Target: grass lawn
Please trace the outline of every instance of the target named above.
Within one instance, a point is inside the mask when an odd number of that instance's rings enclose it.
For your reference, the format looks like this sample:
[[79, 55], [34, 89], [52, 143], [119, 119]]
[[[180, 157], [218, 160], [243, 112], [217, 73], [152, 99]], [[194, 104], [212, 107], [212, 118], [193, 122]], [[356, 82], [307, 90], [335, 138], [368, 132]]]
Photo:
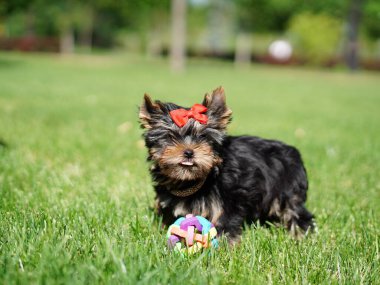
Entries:
[[[380, 254], [379, 249], [380, 221], [380, 74], [336, 72], [254, 66], [238, 71], [230, 64], [218, 62], [191, 62], [185, 74], [172, 74], [165, 61], [149, 60], [117, 54], [107, 55], [62, 57], [50, 55], [25, 55], [0, 53], [0, 284], [97, 284], [137, 284], [271, 284], [371, 284], [380, 283]], [[309, 174], [310, 184], [307, 206], [317, 217], [320, 232], [301, 241], [294, 240], [282, 229], [247, 226], [244, 232], [242, 243], [233, 249], [222, 242], [219, 250], [182, 258], [167, 251], [165, 233], [151, 211], [154, 195], [145, 159], [146, 154], [137, 120], [137, 108], [145, 91], [154, 97], [188, 106], [201, 101], [204, 93], [220, 85], [225, 86], [228, 102], [235, 115], [230, 128], [230, 134], [249, 134], [279, 139], [296, 146], [301, 150]]]

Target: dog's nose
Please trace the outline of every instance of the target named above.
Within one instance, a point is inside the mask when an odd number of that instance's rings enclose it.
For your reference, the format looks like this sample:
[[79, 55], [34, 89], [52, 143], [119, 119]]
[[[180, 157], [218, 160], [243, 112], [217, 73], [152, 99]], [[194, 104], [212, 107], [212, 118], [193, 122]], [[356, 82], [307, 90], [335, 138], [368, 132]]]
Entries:
[[194, 154], [193, 150], [189, 149], [185, 149], [187, 150], [184, 150], [184, 156], [187, 158], [192, 158]]

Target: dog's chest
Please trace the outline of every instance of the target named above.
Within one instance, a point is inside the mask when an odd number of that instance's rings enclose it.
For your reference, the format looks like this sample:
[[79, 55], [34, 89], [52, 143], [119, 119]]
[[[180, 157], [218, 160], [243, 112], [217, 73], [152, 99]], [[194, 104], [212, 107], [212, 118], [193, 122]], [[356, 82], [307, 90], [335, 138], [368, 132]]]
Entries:
[[214, 194], [210, 194], [207, 196], [202, 196], [195, 199], [190, 200], [186, 199], [175, 201], [164, 200], [160, 202], [160, 206], [165, 209], [170, 208], [171, 214], [175, 217], [185, 216], [190, 213], [194, 215], [199, 215], [208, 219], [214, 224], [217, 224], [218, 220], [223, 213], [223, 207], [222, 203], [221, 198]]

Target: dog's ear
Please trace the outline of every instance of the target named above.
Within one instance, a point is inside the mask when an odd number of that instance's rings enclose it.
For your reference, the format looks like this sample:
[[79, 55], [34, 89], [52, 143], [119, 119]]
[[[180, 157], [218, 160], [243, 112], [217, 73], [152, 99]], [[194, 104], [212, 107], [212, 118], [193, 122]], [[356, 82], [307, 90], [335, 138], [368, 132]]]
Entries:
[[208, 124], [213, 127], [218, 129], [225, 130], [227, 126], [231, 120], [232, 111], [228, 107], [226, 104], [226, 100], [225, 93], [223, 87], [219, 87], [213, 91], [211, 95], [210, 94], [206, 94], [203, 101], [203, 105], [208, 108], [207, 114], [209, 118]]
[[144, 97], [142, 105], [140, 106], [139, 113], [139, 117], [141, 125], [141, 127], [148, 129], [152, 128], [152, 121], [154, 120], [154, 116], [162, 113], [159, 104], [153, 102], [149, 95], [144, 93]]

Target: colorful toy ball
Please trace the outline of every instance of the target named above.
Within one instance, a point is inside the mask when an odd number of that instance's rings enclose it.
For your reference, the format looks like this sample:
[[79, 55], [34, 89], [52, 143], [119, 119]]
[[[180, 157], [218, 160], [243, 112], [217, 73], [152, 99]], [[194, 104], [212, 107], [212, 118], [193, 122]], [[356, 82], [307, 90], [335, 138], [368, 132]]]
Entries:
[[185, 254], [192, 254], [202, 250], [203, 248], [218, 247], [217, 232], [215, 226], [208, 220], [201, 216], [194, 216], [191, 214], [189, 214], [185, 217], [181, 217], [176, 220], [169, 228], [167, 233], [168, 243], [168, 247], [173, 250]]

